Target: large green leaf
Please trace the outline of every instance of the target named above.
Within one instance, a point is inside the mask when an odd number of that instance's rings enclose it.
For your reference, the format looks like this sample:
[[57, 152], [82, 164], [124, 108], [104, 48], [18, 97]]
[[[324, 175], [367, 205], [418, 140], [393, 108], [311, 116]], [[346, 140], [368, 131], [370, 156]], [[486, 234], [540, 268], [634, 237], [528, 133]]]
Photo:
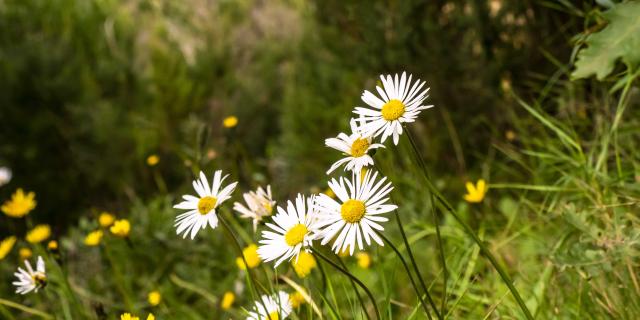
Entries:
[[640, 64], [640, 2], [632, 2], [634, 1], [620, 4], [604, 13], [604, 16], [610, 23], [602, 30], [589, 36], [586, 40], [588, 47], [583, 49], [579, 52], [576, 64], [576, 68], [572, 75], [573, 79], [585, 78], [595, 74], [600, 81], [613, 71], [616, 61], [620, 58], [626, 64], [634, 68]]

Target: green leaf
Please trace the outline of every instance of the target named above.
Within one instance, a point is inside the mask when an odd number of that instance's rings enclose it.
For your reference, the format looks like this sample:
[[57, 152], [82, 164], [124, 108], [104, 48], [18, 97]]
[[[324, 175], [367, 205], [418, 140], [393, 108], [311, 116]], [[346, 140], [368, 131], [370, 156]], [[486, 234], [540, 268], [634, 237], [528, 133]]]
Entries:
[[627, 2], [618, 5], [603, 14], [609, 23], [604, 29], [587, 37], [586, 42], [588, 47], [580, 50], [572, 77], [574, 79], [586, 78], [594, 74], [601, 80], [611, 73], [614, 68], [616, 61], [620, 59], [631, 68], [635, 68], [640, 62], [640, 2]]

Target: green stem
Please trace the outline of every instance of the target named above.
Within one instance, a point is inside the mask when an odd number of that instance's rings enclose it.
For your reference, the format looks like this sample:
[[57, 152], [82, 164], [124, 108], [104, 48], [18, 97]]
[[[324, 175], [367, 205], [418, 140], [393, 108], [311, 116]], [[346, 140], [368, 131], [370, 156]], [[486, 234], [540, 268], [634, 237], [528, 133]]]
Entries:
[[504, 270], [495, 257], [473, 230], [457, 213], [437, 189], [430, 180], [426, 166], [423, 161], [421, 155], [414, 142], [409, 130], [406, 130], [407, 134], [416, 154], [420, 161], [421, 165], [427, 185], [430, 190], [446, 211], [453, 215], [456, 221], [462, 225], [465, 231], [479, 246], [483, 254], [488, 259], [499, 274], [504, 282], [507, 286], [527, 319], [532, 320], [534, 319], [521, 296], [513, 284], [513, 282], [508, 274]]
[[105, 248], [105, 253], [113, 271], [116, 279], [116, 287], [123, 297], [126, 306], [128, 310], [133, 310], [133, 303], [130, 298], [128, 291], [125, 287], [125, 281], [123, 276], [119, 269], [113, 256], [112, 255], [109, 244], [105, 240], [104, 250]]
[[367, 288], [365, 284], [361, 282], [358, 278], [354, 276], [347, 270], [342, 268], [325, 256], [315, 249], [311, 248], [312, 252], [319, 257], [336, 269], [354, 281], [365, 291], [372, 303], [376, 314], [376, 318], [379, 320], [381, 319], [379, 311], [377, 307], [376, 301], [371, 291]]
[[[372, 320], [371, 319], [367, 311], [366, 306], [358, 290], [354, 281], [350, 277], [350, 282], [355, 293], [367, 319]], [[334, 257], [335, 256], [337, 261], [339, 262], [341, 267], [345, 270], [347, 270], [347, 267], [337, 254], [334, 253]]]
[[[424, 310], [424, 311], [429, 319], [433, 319], [422, 296], [413, 277], [410, 269], [405, 260], [397, 248], [393, 245], [391, 241], [387, 239], [382, 233], [378, 234], [382, 237], [383, 241], [387, 243], [394, 251], [400, 260], [404, 267], [406, 271], [412, 285]], [[431, 305], [435, 311], [435, 306], [431, 300]], [[426, 296], [430, 297], [428, 292], [426, 292]], [[439, 314], [437, 318], [440, 318]], [[438, 314], [437, 312], [436, 310], [436, 314]]]
[[[242, 249], [242, 247], [239, 242], [235, 235], [223, 216], [219, 213], [218, 218], [219, 220], [229, 235], [233, 240], [233, 242], [241, 257], [243, 261], [246, 268], [246, 271], [252, 284], [252, 292], [256, 295], [257, 299], [266, 312], [267, 309], [265, 305], [263, 300], [258, 291], [258, 287], [257, 282], [254, 278], [254, 276], [244, 255]], [[271, 320], [271, 316], [268, 315], [269, 319]]]
[[0, 298], [0, 305], [3, 305], [12, 308], [20, 310], [26, 313], [32, 314], [40, 317], [44, 319], [54, 319], [54, 317], [49, 314], [46, 313], [39, 310], [22, 305], [22, 304]]
[[[436, 210], [433, 209], [435, 203], [433, 193], [430, 194], [431, 201], [431, 205], [433, 220], [436, 232], [436, 240], [439, 250], [439, 256], [443, 269], [443, 286], [441, 308], [442, 314], [446, 314], [446, 308], [448, 275], [448, 270], [446, 264], [446, 260], [444, 250], [444, 246], [441, 235], [439, 224], [437, 217]], [[422, 156], [413, 137], [410, 132], [405, 125], [405, 131], [407, 132], [407, 136], [414, 151], [414, 155], [418, 160], [420, 166], [427, 179], [430, 179], [426, 165]], [[408, 250], [410, 256], [412, 256], [411, 252], [409, 248]], [[405, 242], [405, 244], [409, 247], [408, 243]], [[420, 276], [419, 272], [418, 274], [419, 278]]]

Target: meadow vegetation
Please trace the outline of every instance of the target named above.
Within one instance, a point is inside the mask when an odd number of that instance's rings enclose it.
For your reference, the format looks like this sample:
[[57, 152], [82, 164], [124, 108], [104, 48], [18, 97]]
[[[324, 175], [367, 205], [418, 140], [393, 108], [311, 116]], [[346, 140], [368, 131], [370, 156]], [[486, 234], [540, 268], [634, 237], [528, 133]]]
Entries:
[[[0, 164], [12, 173], [0, 172], [0, 319], [119, 319], [126, 312], [144, 319], [150, 312], [158, 319], [246, 319], [261, 294], [273, 294], [275, 306], [281, 303], [277, 291], [288, 293], [292, 319], [637, 319], [640, 314], [640, 151], [640, 3], [633, 1], [503, 1], [499, 0], [315, 1], [289, 0], [264, 1], [54, 0], [0, 0], [0, 147]], [[327, 181], [352, 176], [341, 167], [326, 175], [326, 170], [342, 156], [324, 142], [349, 129], [354, 107], [366, 106], [360, 95], [384, 84], [378, 76], [405, 72], [426, 82], [430, 94], [415, 122], [405, 123], [397, 145], [388, 137], [383, 147], [368, 152], [376, 165], [367, 167], [394, 184], [389, 201], [399, 207], [384, 214], [383, 246], [373, 243], [351, 254], [314, 241], [311, 250], [274, 268], [274, 262], [262, 261], [256, 250], [270, 216], [255, 222], [240, 215], [233, 203], [244, 203], [243, 193], [270, 186], [274, 202], [259, 204], [273, 214], [299, 194], [335, 197]], [[177, 234], [175, 224], [183, 194], [195, 194], [192, 184], [202, 170], [210, 180], [217, 169], [230, 176], [222, 185], [238, 182], [230, 199], [217, 206], [218, 227], [200, 230], [194, 239]], [[14, 272], [28, 260], [35, 267], [39, 255], [46, 266], [46, 284], [25, 295], [16, 294]]]

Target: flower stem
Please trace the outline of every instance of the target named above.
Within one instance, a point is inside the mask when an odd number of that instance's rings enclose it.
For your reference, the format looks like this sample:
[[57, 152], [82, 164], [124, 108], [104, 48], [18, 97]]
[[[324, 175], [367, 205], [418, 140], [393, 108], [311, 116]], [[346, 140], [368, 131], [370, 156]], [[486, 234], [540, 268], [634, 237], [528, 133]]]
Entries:
[[379, 320], [381, 319], [379, 311], [377, 307], [376, 301], [371, 292], [366, 286], [365, 284], [361, 282], [358, 278], [354, 276], [347, 270], [342, 268], [321, 253], [317, 249], [311, 248], [312, 252], [323, 260], [342, 273], [354, 281], [365, 291], [372, 303], [376, 314], [376, 318]]
[[[386, 238], [383, 234], [378, 234], [382, 237], [383, 241], [387, 243], [394, 251], [400, 260], [406, 270], [412, 285], [420, 301], [425, 313], [426, 313], [428, 318], [433, 319], [422, 296], [423, 295], [418, 288], [413, 277], [410, 269], [405, 260], [397, 248], [393, 244], [391, 241]], [[429, 295], [428, 291], [425, 292], [430, 301], [432, 307], [435, 311], [439, 319], [440, 317]]]
[[[221, 223], [227, 232], [233, 240], [234, 244], [240, 255], [246, 267], [246, 271], [252, 284], [252, 292], [256, 294], [257, 301], [261, 304], [265, 311], [267, 310], [263, 300], [260, 295], [258, 291], [258, 286], [253, 274], [245, 257], [242, 251], [242, 247], [228, 224], [222, 214], [218, 214], [218, 218]], [[270, 315], [267, 316], [271, 319]]]
[[499, 263], [495, 257], [473, 230], [457, 213], [444, 197], [437, 189], [430, 180], [426, 166], [422, 157], [409, 130], [405, 130], [410, 141], [416, 156], [418, 159], [422, 168], [427, 185], [431, 192], [446, 211], [450, 213], [455, 218], [457, 222], [461, 224], [466, 233], [476, 242], [485, 256], [491, 263], [501, 277], [503, 281], [507, 286], [527, 319], [532, 320], [534, 319], [521, 296], [513, 284], [513, 282], [510, 277]]
[[[366, 307], [362, 298], [354, 281], [350, 277], [350, 282], [357, 297], [359, 302], [361, 305], [367, 319], [372, 320], [371, 319], [367, 311]], [[347, 267], [337, 254], [334, 253], [334, 257], [335, 256], [337, 261], [339, 262], [341, 267], [345, 270], [347, 270]]]

